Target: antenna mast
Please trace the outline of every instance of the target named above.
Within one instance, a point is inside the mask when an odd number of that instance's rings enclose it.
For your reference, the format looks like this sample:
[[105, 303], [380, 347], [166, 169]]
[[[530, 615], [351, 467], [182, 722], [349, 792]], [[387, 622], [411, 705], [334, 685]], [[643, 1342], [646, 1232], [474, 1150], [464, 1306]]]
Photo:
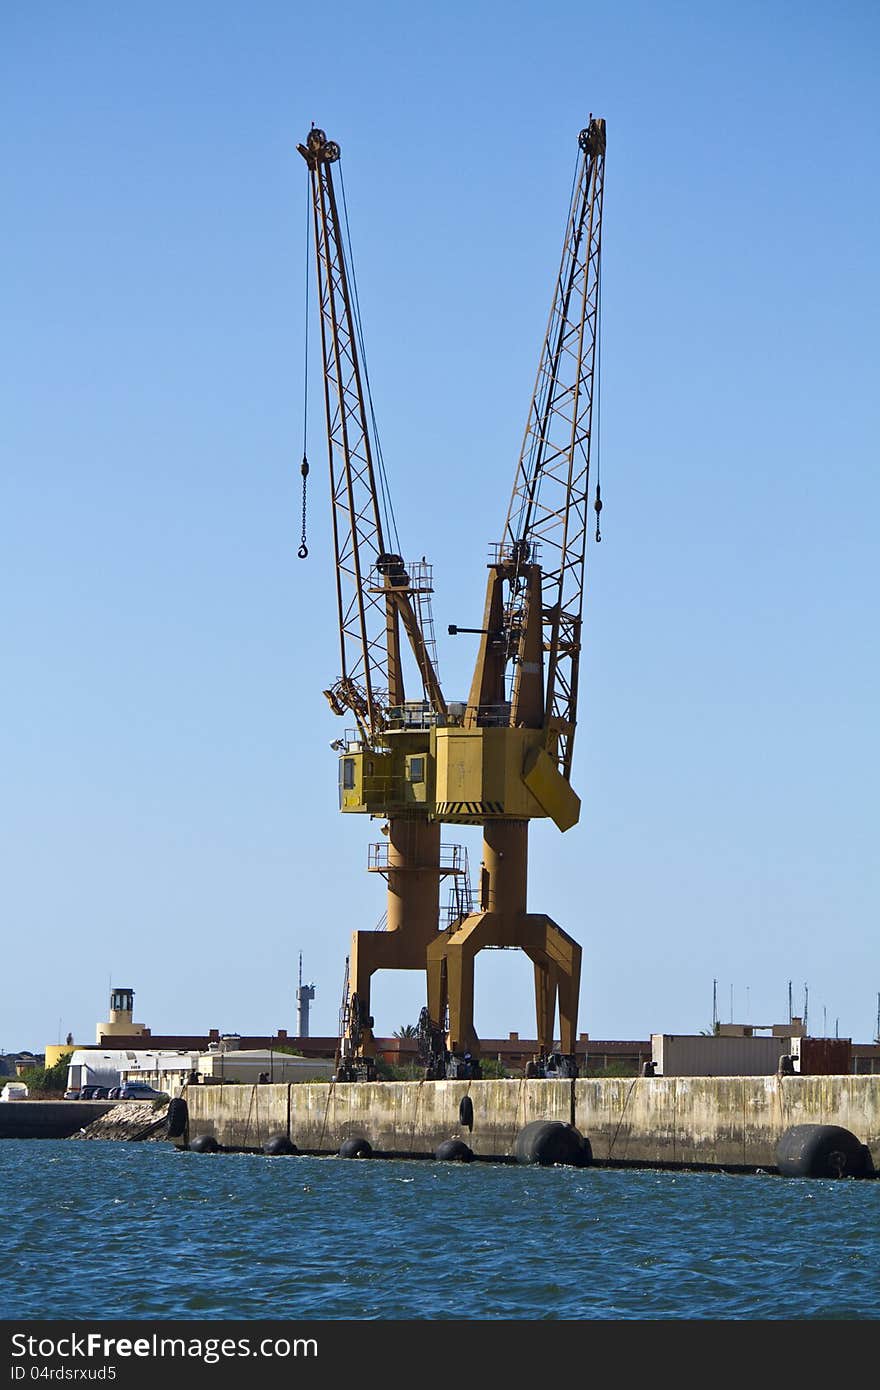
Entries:
[[297, 1003], [297, 1033], [300, 1038], [309, 1038], [309, 1006], [315, 995], [315, 984], [302, 985], [302, 953], [299, 952], [299, 981], [296, 993]]

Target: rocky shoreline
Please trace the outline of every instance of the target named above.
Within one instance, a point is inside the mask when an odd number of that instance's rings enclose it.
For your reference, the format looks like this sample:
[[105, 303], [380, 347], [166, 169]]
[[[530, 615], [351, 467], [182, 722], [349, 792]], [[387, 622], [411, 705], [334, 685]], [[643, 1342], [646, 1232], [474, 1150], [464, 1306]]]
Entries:
[[76, 1140], [113, 1140], [127, 1142], [167, 1140], [168, 1102], [156, 1108], [144, 1101], [137, 1101], [121, 1102], [69, 1137]]

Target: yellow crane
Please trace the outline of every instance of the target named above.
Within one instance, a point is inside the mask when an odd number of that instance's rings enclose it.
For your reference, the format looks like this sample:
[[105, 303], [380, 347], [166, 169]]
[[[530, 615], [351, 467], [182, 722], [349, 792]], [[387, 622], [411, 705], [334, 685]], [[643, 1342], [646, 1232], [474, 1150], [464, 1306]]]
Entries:
[[[529, 1070], [536, 1075], [574, 1075], [581, 947], [545, 914], [527, 911], [528, 825], [535, 818], [551, 818], [563, 832], [578, 822], [580, 802], [570, 783], [577, 707], [599, 324], [601, 231], [606, 133], [604, 120], [591, 118], [578, 137], [578, 164], [550, 312], [503, 532], [490, 564], [481, 629], [449, 628], [481, 637], [467, 703], [445, 702], [433, 658], [430, 567], [406, 565], [398, 552], [387, 552], [357, 342], [357, 318], [348, 279], [332, 174], [340, 148], [314, 127], [300, 149], [310, 169], [321, 326], [342, 673], [326, 694], [335, 712], [355, 718], [354, 736], [343, 740], [340, 751], [340, 810], [387, 817], [387, 851], [375, 863], [388, 879], [388, 932], [354, 932], [339, 1076], [353, 1078], [374, 1075], [370, 980], [376, 969], [425, 969], [428, 999], [418, 1025], [427, 1077], [479, 1076], [479, 1041], [474, 1028], [474, 959], [486, 947], [520, 948], [533, 962], [538, 1050]], [[463, 909], [444, 930], [439, 926], [439, 883], [445, 872], [462, 872], [457, 846], [444, 856], [439, 830], [443, 822], [484, 827], [478, 910]], [[401, 627], [420, 676], [421, 697], [408, 703], [403, 690]], [[599, 541], [599, 483], [593, 504]], [[561, 1044], [553, 1039], [558, 1008]]]

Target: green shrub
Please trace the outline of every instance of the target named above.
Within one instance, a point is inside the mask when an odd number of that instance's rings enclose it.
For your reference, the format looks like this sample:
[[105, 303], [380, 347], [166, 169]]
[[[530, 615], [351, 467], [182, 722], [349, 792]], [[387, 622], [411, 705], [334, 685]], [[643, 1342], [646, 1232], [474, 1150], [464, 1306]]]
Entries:
[[52, 1095], [62, 1096], [67, 1086], [67, 1082], [69, 1066], [69, 1054], [65, 1054], [52, 1068], [41, 1067], [33, 1068], [25, 1072], [21, 1078], [29, 1088], [30, 1094], [45, 1097]]
[[499, 1059], [490, 1057], [480, 1057], [480, 1067], [482, 1079], [508, 1079], [510, 1074]]
[[425, 1067], [417, 1061], [405, 1064], [389, 1064], [384, 1059], [376, 1057], [376, 1071], [379, 1079], [397, 1081], [424, 1080]]
[[598, 1062], [594, 1065], [588, 1064], [587, 1076], [594, 1079], [600, 1079], [606, 1077], [637, 1077], [639, 1073], [639, 1067], [635, 1060], [620, 1059], [609, 1062], [606, 1067]]

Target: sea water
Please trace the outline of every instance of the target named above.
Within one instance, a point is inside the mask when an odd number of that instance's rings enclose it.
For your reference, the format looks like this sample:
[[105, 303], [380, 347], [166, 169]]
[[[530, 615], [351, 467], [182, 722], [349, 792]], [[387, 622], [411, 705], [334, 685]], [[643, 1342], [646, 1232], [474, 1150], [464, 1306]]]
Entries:
[[865, 1319], [878, 1317], [878, 1269], [880, 1265], [880, 1181], [786, 1179], [769, 1174], [517, 1166], [511, 1164], [190, 1153], [163, 1142], [5, 1140], [0, 1145], [3, 1221], [0, 1317], [7, 1319], [764, 1319]]

